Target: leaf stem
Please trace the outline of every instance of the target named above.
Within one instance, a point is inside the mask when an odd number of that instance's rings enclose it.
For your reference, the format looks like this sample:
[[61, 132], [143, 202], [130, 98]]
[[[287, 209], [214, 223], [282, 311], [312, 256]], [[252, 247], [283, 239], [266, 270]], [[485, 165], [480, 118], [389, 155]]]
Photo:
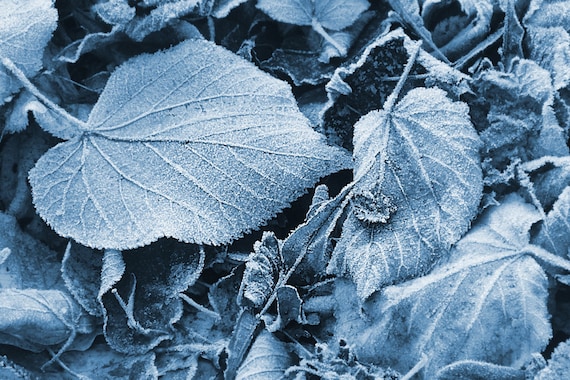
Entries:
[[[302, 250], [291, 267], [284, 276], [280, 277], [275, 286], [272, 293], [266, 302], [263, 308], [255, 317], [260, 320], [262, 315], [265, 314], [277, 297], [277, 290], [286, 284], [308, 252], [308, 248], [312, 242], [309, 241], [306, 245], [307, 249]], [[345, 207], [348, 202], [347, 195], [352, 189], [355, 183], [354, 181], [344, 187], [338, 195], [328, 202], [333, 202], [336, 200], [344, 198], [342, 203], [330, 218], [330, 225], [326, 228], [328, 229], [334, 226], [344, 211]]]
[[401, 76], [393, 91], [388, 97], [384, 105], [384, 109], [388, 114], [391, 113], [394, 106], [405, 83], [408, 77], [419, 54], [421, 42], [417, 42], [415, 45], [415, 49], [412, 51], [407, 63]]
[[565, 271], [570, 272], [570, 261], [561, 257], [557, 255], [553, 254], [539, 246], [533, 244], [529, 244], [523, 249], [522, 253], [527, 253], [531, 255], [537, 259], [550, 265], [556, 268], [561, 269]]
[[216, 312], [205, 307], [194, 300], [185, 294], [180, 292], [179, 297], [191, 306], [211, 317], [212, 317], [216, 320], [221, 320], [221, 316]]
[[347, 54], [347, 49], [341, 45], [325, 30], [321, 24], [317, 19], [313, 18], [312, 21], [311, 25], [314, 31], [318, 33], [321, 36], [336, 49], [340, 53], [341, 57], [345, 57]]
[[36, 86], [32, 84], [23, 72], [15, 65], [13, 61], [8, 58], [2, 58], [1, 63], [7, 69], [21, 82], [23, 86], [47, 107], [72, 124], [77, 126], [79, 130], [87, 130], [87, 123], [75, 117], [58, 105], [53, 102], [40, 92]]

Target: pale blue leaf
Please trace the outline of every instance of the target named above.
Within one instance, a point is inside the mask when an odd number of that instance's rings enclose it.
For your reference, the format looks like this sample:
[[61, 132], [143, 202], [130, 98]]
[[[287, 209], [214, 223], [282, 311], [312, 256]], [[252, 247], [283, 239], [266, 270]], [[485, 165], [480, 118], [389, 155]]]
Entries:
[[540, 245], [547, 250], [562, 257], [568, 258], [570, 246], [570, 187], [566, 187], [559, 196], [544, 220], [536, 237], [533, 241], [534, 244]]
[[283, 379], [285, 375], [285, 370], [293, 364], [292, 356], [287, 345], [278, 339], [270, 332], [263, 330], [254, 341], [245, 359], [236, 374], [236, 380], [250, 380], [263, 379], [272, 380]]
[[[43, 51], [57, 25], [57, 12], [53, 6], [53, 0], [32, 0], [26, 1], [0, 0], [0, 58], [8, 58], [18, 66], [26, 76], [32, 77], [42, 68]], [[7, 73], [4, 68], [0, 66], [0, 105], [6, 102], [12, 94], [20, 88], [20, 82]]]
[[478, 150], [481, 142], [471, 124], [466, 104], [450, 100], [442, 89], [416, 88], [408, 93], [391, 111], [372, 111], [360, 119], [354, 128], [355, 187], [349, 196], [351, 200], [350, 212], [344, 223], [340, 240], [335, 248], [328, 272], [339, 274], [348, 273], [356, 283], [360, 298], [364, 299], [384, 286], [426, 273], [440, 256], [467, 231], [472, 218], [476, 215], [482, 191], [482, 178]]
[[254, 252], [251, 253], [245, 265], [245, 268], [240, 289], [240, 297], [238, 297], [238, 303], [249, 306], [261, 308], [267, 300], [273, 291], [283, 269], [283, 260], [278, 240], [272, 232], [264, 232], [262, 239], [254, 244]]
[[103, 264], [103, 256], [101, 253], [70, 241], [67, 246], [61, 264], [61, 275], [68, 290], [82, 307], [91, 315], [96, 316], [102, 316], [103, 312], [98, 297], [98, 293], [100, 288]]
[[561, 26], [555, 27], [528, 27], [527, 32], [529, 40], [530, 59], [534, 60], [542, 67], [551, 73], [553, 85], [556, 90], [566, 87], [570, 82], [570, 72], [567, 67], [570, 65], [570, 33]]
[[390, 286], [371, 298], [365, 306], [367, 317], [373, 318], [368, 328], [356, 332], [357, 339], [346, 339], [358, 346], [358, 359], [406, 372], [414, 366], [423, 354], [428, 355], [428, 362], [423, 371], [423, 378], [431, 380], [440, 368], [457, 361], [471, 360], [518, 368], [531, 359], [533, 354], [543, 350], [552, 336], [547, 305], [548, 295], [548, 279], [543, 269], [527, 251], [530, 227], [540, 218], [538, 211], [515, 194], [504, 199], [500, 206], [489, 209], [465, 237], [457, 243], [448, 262], [439, 266], [427, 275], [396, 286]]
[[326, 145], [323, 138], [311, 128], [299, 110], [288, 85], [258, 70], [255, 66], [224, 49], [204, 40], [189, 40], [169, 50], [137, 57], [124, 64], [112, 74], [80, 135], [51, 149], [38, 161], [29, 178], [37, 213], [62, 236], [73, 238], [84, 245], [96, 248], [128, 249], [143, 246], [162, 237], [172, 237], [185, 242], [216, 244], [226, 243], [261, 225], [288, 205], [321, 177], [351, 165], [345, 151]]
[[312, 25], [314, 19], [324, 27], [331, 30], [341, 30], [353, 24], [363, 11], [364, 12], [369, 6], [368, 0], [321, 0], [317, 1], [309, 0], [258, 0], [257, 7], [274, 19], [283, 22], [298, 25]]

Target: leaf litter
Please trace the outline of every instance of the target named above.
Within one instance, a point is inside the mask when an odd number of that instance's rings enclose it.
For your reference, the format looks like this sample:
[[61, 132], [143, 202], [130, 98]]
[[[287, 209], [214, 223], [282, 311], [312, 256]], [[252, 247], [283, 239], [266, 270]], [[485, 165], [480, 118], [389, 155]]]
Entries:
[[568, 360], [568, 290], [570, 274], [568, 228], [570, 102], [568, 95], [568, 0], [414, 1], [367, 2], [250, 0], [53, 2], [37, 0], [23, 6], [4, 0], [0, 26], [0, 124], [3, 128], [0, 144], [0, 306], [0, 375], [9, 378], [92, 378], [95, 370], [100, 377], [167, 379], [187, 378], [394, 379], [507, 378], [550, 379], [563, 377]]

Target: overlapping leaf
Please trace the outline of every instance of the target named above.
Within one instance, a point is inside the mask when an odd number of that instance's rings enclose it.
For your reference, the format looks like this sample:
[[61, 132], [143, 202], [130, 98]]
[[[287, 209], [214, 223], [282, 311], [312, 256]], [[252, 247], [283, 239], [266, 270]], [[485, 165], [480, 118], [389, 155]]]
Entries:
[[451, 101], [441, 89], [416, 88], [408, 93], [392, 110], [370, 112], [355, 125], [354, 150], [356, 185], [351, 194], [351, 211], [343, 225], [342, 235], [335, 249], [328, 272], [339, 273], [348, 272], [357, 284], [359, 296], [364, 299], [384, 286], [426, 273], [438, 257], [462, 236], [477, 211], [482, 189], [482, 181], [478, 155], [480, 141], [470, 123], [467, 105]]
[[567, 66], [570, 61], [570, 18], [568, 10], [568, 2], [557, 0], [534, 0], [530, 2], [528, 10], [523, 20], [527, 33], [527, 47], [529, 51], [530, 58], [534, 60], [542, 67], [551, 72], [554, 86], [557, 90], [567, 86], [570, 82], [570, 74], [568, 73]]
[[[488, 178], [492, 178], [494, 171], [502, 171], [517, 160], [526, 161], [548, 155], [564, 156], [568, 154], [564, 133], [553, 110], [554, 92], [549, 72], [530, 60], [516, 59], [511, 62], [509, 73], [491, 69], [483, 71], [476, 76], [472, 83], [477, 96], [471, 104], [474, 116], [473, 121], [480, 133], [484, 146], [483, 153], [486, 157], [484, 171]], [[486, 115], [482, 119], [476, 115]]]
[[537, 211], [519, 197], [513, 195], [504, 200], [503, 204], [488, 211], [454, 249], [450, 261], [425, 276], [400, 285], [388, 287], [366, 305], [368, 314], [376, 317], [371, 326], [358, 334], [359, 358], [404, 371], [410, 370], [424, 353], [430, 358], [423, 375], [427, 379], [432, 378], [439, 368], [459, 360], [476, 360], [500, 365], [518, 367], [531, 358], [531, 353], [543, 351], [551, 336], [547, 307], [548, 283], [544, 270], [532, 257], [526, 254], [530, 228], [540, 217]]
[[[181, 319], [183, 307], [179, 294], [183, 292], [197, 280], [201, 273], [204, 263], [203, 251], [199, 251], [198, 247], [172, 241], [166, 239], [143, 248], [123, 254], [125, 265], [124, 276], [114, 284], [101, 284], [106, 288], [100, 290], [100, 301], [104, 309], [105, 325], [105, 336], [110, 346], [120, 352], [131, 354], [145, 353], [162, 341], [173, 337], [172, 325]], [[105, 261], [116, 259], [116, 255], [105, 255]], [[104, 267], [110, 263], [104, 263]]]
[[[11, 0], [1, 0], [0, 5], [0, 51], [0, 58], [7, 58], [16, 63], [27, 76], [34, 76], [42, 66], [43, 51], [57, 25], [57, 12], [53, 6], [53, 0], [33, 0], [22, 2]], [[21, 86], [18, 82], [2, 68], [0, 68], [0, 106]]]
[[[358, 60], [350, 65], [337, 68], [326, 88], [329, 100], [322, 112], [322, 125], [329, 138], [348, 148], [352, 148], [352, 128], [362, 115], [366, 115], [370, 111], [380, 109], [394, 89], [396, 82], [393, 78], [399, 78], [402, 74], [404, 67], [416, 45], [400, 28], [387, 34], [382, 34], [365, 47]], [[436, 59], [421, 48], [410, 74], [414, 79], [413, 84], [420, 87], [422, 83], [427, 87], [437, 86], [458, 96], [467, 91], [467, 76]]]
[[541, 246], [551, 252], [563, 257], [568, 257], [570, 245], [570, 187], [566, 187], [562, 192], [544, 220], [539, 232], [533, 242]]
[[273, 233], [265, 233], [260, 241], [254, 245], [254, 252], [251, 253], [245, 265], [245, 269], [240, 289], [242, 294], [237, 302], [246, 301], [242, 303], [255, 307], [261, 308], [270, 296], [283, 270], [283, 262], [278, 241]]
[[551, 357], [548, 361], [548, 365], [543, 369], [539, 372], [535, 378], [537, 380], [555, 380], [563, 378], [569, 373], [570, 369], [570, 343], [567, 339], [567, 341], [561, 342], [555, 349]]
[[250, 350], [244, 361], [238, 370], [236, 376], [236, 380], [273, 379], [282, 379], [285, 374], [285, 370], [290, 367], [293, 363], [290, 351], [285, 344], [276, 338], [270, 333], [265, 330], [263, 330], [254, 341]]
[[349, 159], [342, 151], [326, 145], [298, 109], [289, 87], [224, 49], [203, 40], [189, 40], [169, 50], [132, 59], [114, 72], [80, 134], [54, 147], [43, 156], [30, 173], [34, 202], [38, 212], [61, 236], [70, 237], [89, 247], [123, 249], [139, 247], [165, 236], [188, 242], [215, 244], [226, 243], [257, 227], [280, 211], [320, 177], [348, 166]]
[[341, 30], [351, 25], [358, 17], [363, 12], [370, 6], [367, 0], [351, 0], [347, 1], [339, 0], [322, 0], [318, 1], [308, 0], [258, 0], [257, 7], [277, 21], [300, 25], [311, 26], [313, 22], [317, 22], [324, 27], [331, 30]]

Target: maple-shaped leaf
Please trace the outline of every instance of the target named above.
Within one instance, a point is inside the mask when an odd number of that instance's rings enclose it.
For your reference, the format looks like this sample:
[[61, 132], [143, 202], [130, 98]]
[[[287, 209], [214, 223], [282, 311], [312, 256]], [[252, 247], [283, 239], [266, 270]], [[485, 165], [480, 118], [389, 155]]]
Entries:
[[288, 85], [268, 75], [234, 54], [205, 40], [190, 40], [168, 50], [137, 57], [124, 64], [113, 73], [86, 123], [80, 123], [77, 136], [50, 149], [36, 164], [29, 176], [36, 210], [56, 232], [93, 248], [129, 249], [145, 245], [162, 237], [172, 237], [185, 242], [216, 244], [226, 243], [259, 226], [288, 205], [321, 177], [351, 165], [344, 151], [326, 145], [321, 136], [313, 130], [299, 110]]
[[[11, 0], [0, 0], [0, 55], [1, 59], [9, 59], [17, 64], [28, 77], [34, 76], [42, 66], [43, 51], [57, 25], [57, 12], [53, 5], [53, 0], [31, 0], [23, 2]], [[7, 101], [10, 96], [20, 88], [20, 84], [0, 66], [0, 105]]]
[[461, 237], [476, 214], [482, 190], [482, 178], [478, 152], [480, 141], [470, 122], [467, 106], [463, 103], [451, 101], [441, 89], [415, 88], [391, 109], [372, 111], [357, 122], [354, 134], [355, 186], [351, 193], [351, 211], [344, 222], [341, 237], [334, 251], [328, 271], [339, 274], [348, 272], [356, 283], [360, 298], [364, 299], [384, 286], [426, 273], [439, 256]]
[[440, 368], [457, 361], [472, 360], [518, 368], [531, 358], [533, 353], [543, 351], [552, 335], [547, 307], [548, 279], [543, 269], [529, 253], [529, 229], [541, 217], [536, 209], [516, 195], [509, 195], [500, 206], [489, 209], [469, 232], [455, 246], [449, 261], [433, 270], [429, 275], [386, 288], [365, 303], [365, 313], [373, 319], [368, 328], [357, 333], [357, 339], [348, 341], [357, 343], [359, 359], [406, 372], [418, 362], [422, 354], [427, 354], [429, 362], [422, 372], [425, 379], [431, 379]]

